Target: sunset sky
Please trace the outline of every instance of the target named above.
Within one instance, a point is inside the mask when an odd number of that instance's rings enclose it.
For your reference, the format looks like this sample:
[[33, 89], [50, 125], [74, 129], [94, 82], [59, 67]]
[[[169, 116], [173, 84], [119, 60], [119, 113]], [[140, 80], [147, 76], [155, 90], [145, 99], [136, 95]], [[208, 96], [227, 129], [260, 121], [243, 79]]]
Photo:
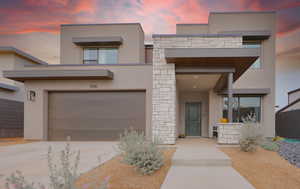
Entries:
[[151, 33], [174, 33], [176, 23], [207, 23], [209, 11], [237, 11], [276, 10], [278, 14], [277, 52], [281, 55], [288, 53], [298, 53], [300, 50], [300, 0], [0, 0], [0, 46], [7, 45], [14, 46], [50, 63], [59, 63], [59, 30], [60, 24], [75, 23], [100, 23], [123, 22], [140, 22], [145, 30], [148, 40]]

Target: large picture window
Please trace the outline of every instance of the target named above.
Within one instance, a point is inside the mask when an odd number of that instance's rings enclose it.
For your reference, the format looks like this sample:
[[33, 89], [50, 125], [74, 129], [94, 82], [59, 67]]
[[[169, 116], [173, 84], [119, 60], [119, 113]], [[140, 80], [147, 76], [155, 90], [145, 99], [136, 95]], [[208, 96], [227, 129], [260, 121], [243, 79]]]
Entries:
[[[261, 42], [259, 41], [244, 41], [243, 43], [243, 47], [246, 48], [260, 48], [261, 50]], [[250, 68], [256, 69], [260, 69], [261, 67], [261, 59], [259, 56], [256, 61], [252, 64]]]
[[[243, 118], [250, 114], [254, 114], [257, 122], [260, 122], [261, 118], [261, 97], [234, 97], [233, 100], [233, 122], [243, 122]], [[226, 118], [228, 117], [228, 99], [229, 98], [225, 97], [223, 99], [223, 117]]]
[[83, 59], [84, 64], [117, 64], [118, 54], [118, 49], [116, 48], [84, 48], [84, 52]]

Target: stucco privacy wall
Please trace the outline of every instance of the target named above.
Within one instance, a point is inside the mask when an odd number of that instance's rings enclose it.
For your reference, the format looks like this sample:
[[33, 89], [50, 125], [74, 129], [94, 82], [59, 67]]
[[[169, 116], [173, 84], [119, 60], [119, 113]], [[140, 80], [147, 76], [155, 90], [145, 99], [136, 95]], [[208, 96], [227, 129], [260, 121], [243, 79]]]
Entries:
[[107, 69], [113, 72], [114, 76], [113, 80], [37, 80], [25, 81], [26, 89], [28, 91], [33, 89], [36, 93], [35, 101], [30, 101], [25, 99], [24, 107], [25, 111], [24, 122], [25, 126], [24, 135], [25, 139], [32, 139], [47, 140], [48, 132], [48, 92], [51, 91], [112, 91], [118, 91], [141, 90], [146, 91], [146, 100], [145, 104], [146, 110], [146, 133], [147, 137], [151, 138], [152, 97], [152, 65], [145, 65], [119, 66], [121, 65], [109, 66], [101, 66], [103, 65], [95, 66], [48, 66], [30, 67], [24, 69], [31, 70], [83, 70], [88, 70]]
[[165, 56], [164, 52], [165, 48], [237, 48], [242, 47], [242, 37], [225, 37], [195, 36], [166, 35], [153, 35], [153, 43], [154, 47], [153, 52], [153, 90], [152, 101], [153, 105], [152, 122], [152, 129], [153, 137], [159, 138], [163, 144], [175, 144], [177, 130], [176, 109], [177, 104], [176, 91], [176, 85], [175, 64], [166, 64]]

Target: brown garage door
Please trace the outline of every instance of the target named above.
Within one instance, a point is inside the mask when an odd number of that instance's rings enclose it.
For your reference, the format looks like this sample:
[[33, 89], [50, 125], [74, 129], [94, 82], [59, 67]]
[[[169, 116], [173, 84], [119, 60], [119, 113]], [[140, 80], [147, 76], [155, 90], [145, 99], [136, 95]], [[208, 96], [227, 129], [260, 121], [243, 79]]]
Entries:
[[133, 128], [145, 131], [145, 91], [111, 92], [49, 92], [49, 111], [48, 140], [65, 140], [69, 137], [73, 140], [77, 141], [108, 140], [114, 140], [118, 139], [120, 134], [127, 128]]

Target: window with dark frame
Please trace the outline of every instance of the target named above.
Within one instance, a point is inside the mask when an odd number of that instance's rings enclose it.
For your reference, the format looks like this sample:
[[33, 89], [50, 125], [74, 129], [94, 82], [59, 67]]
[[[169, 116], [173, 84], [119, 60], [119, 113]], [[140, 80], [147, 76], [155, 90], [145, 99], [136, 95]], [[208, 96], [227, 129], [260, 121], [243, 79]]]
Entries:
[[[260, 52], [261, 50], [261, 41], [243, 41], [243, 48], [260, 48]], [[252, 64], [250, 68], [255, 69], [260, 69], [261, 67], [261, 59], [259, 56], [256, 61]]]
[[[243, 120], [246, 116], [250, 114], [254, 114], [256, 118], [256, 121], [259, 122], [261, 121], [261, 97], [257, 96], [238, 96], [233, 98], [233, 122], [243, 122]], [[224, 97], [223, 100], [223, 117], [226, 118], [227, 118], [228, 114], [228, 97]]]
[[118, 49], [116, 48], [84, 48], [83, 51], [84, 52], [83, 59], [83, 63], [86, 64], [117, 64], [118, 56]]

